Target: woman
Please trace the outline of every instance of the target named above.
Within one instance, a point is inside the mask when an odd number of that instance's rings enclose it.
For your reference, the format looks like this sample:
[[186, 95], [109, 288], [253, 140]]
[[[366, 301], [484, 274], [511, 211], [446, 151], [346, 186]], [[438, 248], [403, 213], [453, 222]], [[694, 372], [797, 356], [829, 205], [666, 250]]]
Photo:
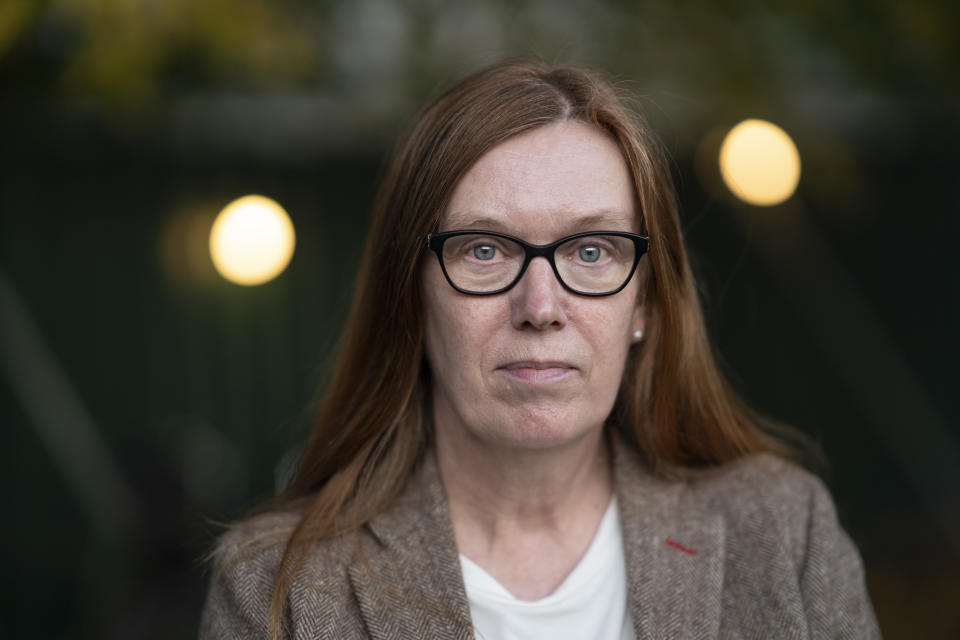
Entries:
[[820, 482], [784, 459], [789, 450], [764, 430], [723, 380], [712, 359], [684, 246], [666, 164], [650, 131], [605, 81], [589, 70], [507, 62], [469, 77], [425, 109], [396, 149], [379, 193], [356, 298], [314, 430], [290, 486], [275, 506], [236, 526], [221, 539], [201, 628], [202, 638], [471, 638], [878, 637], [865, 587], [858, 554], [837, 523], [831, 500]]

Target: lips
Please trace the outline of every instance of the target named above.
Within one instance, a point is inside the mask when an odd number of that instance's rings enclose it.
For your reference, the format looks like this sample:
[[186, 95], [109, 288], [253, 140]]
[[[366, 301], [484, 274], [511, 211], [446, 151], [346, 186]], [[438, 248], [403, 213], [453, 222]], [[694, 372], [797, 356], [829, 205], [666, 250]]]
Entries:
[[509, 363], [499, 368], [501, 372], [513, 379], [528, 382], [546, 382], [561, 379], [571, 374], [577, 369], [572, 363], [557, 361], [518, 361]]
[[522, 361], [508, 364], [500, 368], [508, 370], [527, 369], [541, 370], [554, 369], [572, 369], [577, 368], [573, 365], [565, 362], [549, 361]]

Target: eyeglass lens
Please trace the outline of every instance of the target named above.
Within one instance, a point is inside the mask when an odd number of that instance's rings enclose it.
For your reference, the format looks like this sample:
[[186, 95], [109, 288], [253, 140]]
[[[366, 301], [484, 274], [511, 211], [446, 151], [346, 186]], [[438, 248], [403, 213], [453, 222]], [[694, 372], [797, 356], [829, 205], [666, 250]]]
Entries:
[[[520, 244], [505, 238], [481, 234], [467, 234], [448, 238], [443, 245], [443, 261], [448, 276], [457, 287], [468, 292], [482, 293], [496, 291], [509, 285], [515, 280], [524, 263], [525, 251]], [[620, 236], [599, 234], [574, 238], [558, 246], [554, 255], [554, 260], [561, 279], [569, 288], [586, 293], [603, 293], [619, 289], [631, 274], [636, 250], [633, 240]]]

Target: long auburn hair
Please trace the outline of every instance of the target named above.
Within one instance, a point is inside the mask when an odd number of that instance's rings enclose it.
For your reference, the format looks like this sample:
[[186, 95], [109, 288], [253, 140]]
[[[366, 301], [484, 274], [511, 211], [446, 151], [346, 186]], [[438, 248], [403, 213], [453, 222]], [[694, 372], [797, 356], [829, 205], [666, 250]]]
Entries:
[[295, 575], [315, 543], [361, 526], [395, 499], [428, 448], [429, 377], [424, 360], [420, 267], [425, 255], [425, 238], [439, 219], [456, 184], [482, 154], [507, 138], [555, 122], [569, 120], [591, 124], [614, 138], [622, 151], [636, 187], [640, 232], [650, 237], [650, 250], [638, 275], [647, 316], [645, 341], [630, 350], [617, 400], [608, 423], [637, 448], [655, 473], [673, 473], [720, 464], [756, 452], [790, 453], [790, 449], [766, 430], [723, 378], [712, 355], [684, 242], [667, 159], [651, 129], [631, 103], [597, 72], [576, 67], [554, 67], [538, 62], [504, 62], [475, 73], [441, 95], [421, 112], [394, 150], [375, 200], [372, 222], [351, 309], [341, 339], [331, 377], [321, 397], [316, 421], [292, 480], [278, 500], [303, 514], [287, 540], [271, 600], [269, 630], [275, 638], [282, 633], [284, 605]]

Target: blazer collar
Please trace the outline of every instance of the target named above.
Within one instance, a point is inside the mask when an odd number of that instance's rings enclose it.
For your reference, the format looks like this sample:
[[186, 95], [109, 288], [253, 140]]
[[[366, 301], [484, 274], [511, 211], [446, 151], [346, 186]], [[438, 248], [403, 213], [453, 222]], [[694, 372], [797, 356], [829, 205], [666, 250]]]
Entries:
[[[721, 517], [698, 506], [687, 483], [662, 479], [649, 473], [635, 450], [613, 431], [611, 435], [615, 491], [620, 515], [628, 584], [628, 601], [637, 640], [649, 640], [666, 637], [716, 637], [719, 630], [724, 557], [724, 529]], [[349, 575], [370, 637], [376, 640], [408, 638], [438, 638], [473, 639], [473, 630], [449, 510], [432, 449], [398, 500], [366, 525], [378, 544], [365, 544], [349, 568]]]

